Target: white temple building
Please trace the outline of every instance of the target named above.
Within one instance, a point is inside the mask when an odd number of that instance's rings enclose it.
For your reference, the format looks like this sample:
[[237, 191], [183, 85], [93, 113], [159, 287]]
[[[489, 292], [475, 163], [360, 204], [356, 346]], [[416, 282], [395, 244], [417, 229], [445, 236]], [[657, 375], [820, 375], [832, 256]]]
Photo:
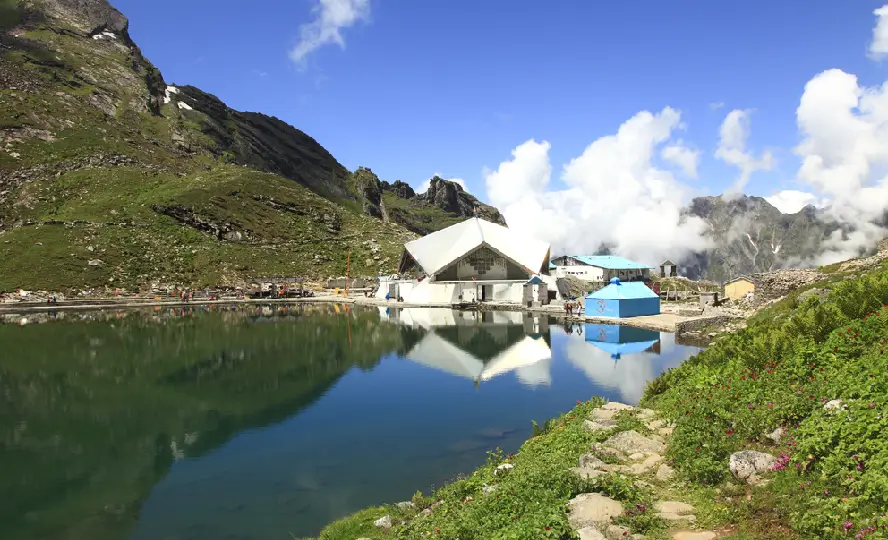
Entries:
[[399, 279], [381, 278], [376, 297], [398, 299], [411, 304], [430, 305], [493, 301], [515, 303], [548, 303], [550, 288], [554, 290], [554, 279], [549, 276], [550, 245], [525, 236], [503, 226], [474, 217], [405, 244], [399, 267], [399, 274], [416, 276], [416, 279]]

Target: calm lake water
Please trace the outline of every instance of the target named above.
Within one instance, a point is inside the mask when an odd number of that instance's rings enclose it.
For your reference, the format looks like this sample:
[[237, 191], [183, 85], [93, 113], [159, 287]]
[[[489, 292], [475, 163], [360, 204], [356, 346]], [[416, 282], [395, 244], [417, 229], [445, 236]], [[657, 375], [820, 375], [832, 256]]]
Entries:
[[278, 539], [315, 535], [324, 524], [365, 506], [406, 500], [417, 490], [427, 491], [484, 462], [488, 449], [516, 450], [531, 433], [531, 419], [540, 423], [595, 395], [636, 404], [649, 380], [698, 352], [698, 348], [676, 344], [671, 334], [605, 325], [564, 326], [546, 317], [500, 312], [480, 314], [428, 309], [349, 309], [333, 306], [250, 306], [60, 314], [45, 324], [46, 315], [29, 316], [29, 324], [8, 315], [0, 328], [0, 534], [7, 540], [63, 539], [119, 540]]

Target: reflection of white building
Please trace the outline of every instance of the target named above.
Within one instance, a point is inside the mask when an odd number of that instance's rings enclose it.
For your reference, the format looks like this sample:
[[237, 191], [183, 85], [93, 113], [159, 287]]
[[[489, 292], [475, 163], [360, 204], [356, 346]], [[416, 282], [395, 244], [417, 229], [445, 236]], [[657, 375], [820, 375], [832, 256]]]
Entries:
[[533, 386], [550, 385], [551, 348], [545, 337], [549, 334], [547, 318], [527, 313], [513, 312], [459, 312], [430, 308], [389, 309], [389, 319], [404, 324], [426, 329], [428, 333], [405, 355], [408, 359], [422, 365], [472, 380], [476, 384], [513, 371], [523, 384]]
[[477, 218], [464, 221], [405, 244], [398, 273], [421, 275], [421, 280], [395, 280], [381, 278], [377, 297], [403, 298], [405, 302], [415, 304], [449, 304], [463, 302], [498, 301], [516, 303], [532, 301], [548, 303], [548, 288], [554, 289], [554, 280], [549, 277], [549, 245], [525, 236], [503, 226]]

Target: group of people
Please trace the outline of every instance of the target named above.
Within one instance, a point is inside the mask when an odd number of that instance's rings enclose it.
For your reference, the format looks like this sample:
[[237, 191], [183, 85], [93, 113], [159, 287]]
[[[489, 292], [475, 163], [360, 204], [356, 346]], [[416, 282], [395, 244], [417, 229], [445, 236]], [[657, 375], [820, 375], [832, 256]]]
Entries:
[[580, 315], [583, 308], [581, 303], [575, 297], [571, 297], [570, 300], [566, 301], [564, 305], [565, 312], [567, 316], [571, 316], [575, 314]]

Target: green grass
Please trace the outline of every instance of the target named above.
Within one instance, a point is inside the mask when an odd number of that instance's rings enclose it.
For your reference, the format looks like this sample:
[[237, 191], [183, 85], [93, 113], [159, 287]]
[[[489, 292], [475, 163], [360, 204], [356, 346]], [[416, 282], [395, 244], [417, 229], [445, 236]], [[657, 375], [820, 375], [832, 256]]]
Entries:
[[[798, 302], [799, 291], [749, 320], [748, 328], [731, 335], [650, 384], [644, 403], [660, 410], [677, 423], [668, 451], [683, 479], [721, 487], [729, 480], [727, 461], [731, 453], [744, 448], [765, 449], [775, 455], [783, 453], [790, 459], [785, 470], [775, 473], [773, 483], [756, 491], [757, 500], [771, 501], [765, 505], [751, 505], [734, 519], [755, 533], [753, 522], [769, 521], [777, 537], [793, 533], [804, 538], [842, 538], [863, 532], [868, 527], [882, 527], [866, 534], [863, 538], [886, 538], [884, 511], [888, 506], [888, 451], [883, 443], [888, 437], [888, 305], [888, 265], [883, 265], [863, 276], [849, 279], [837, 273], [808, 287], [832, 290], [824, 302], [815, 297]], [[763, 436], [781, 425], [788, 431], [784, 441], [776, 447]], [[841, 399], [849, 409], [833, 415], [823, 409], [825, 401]]]

